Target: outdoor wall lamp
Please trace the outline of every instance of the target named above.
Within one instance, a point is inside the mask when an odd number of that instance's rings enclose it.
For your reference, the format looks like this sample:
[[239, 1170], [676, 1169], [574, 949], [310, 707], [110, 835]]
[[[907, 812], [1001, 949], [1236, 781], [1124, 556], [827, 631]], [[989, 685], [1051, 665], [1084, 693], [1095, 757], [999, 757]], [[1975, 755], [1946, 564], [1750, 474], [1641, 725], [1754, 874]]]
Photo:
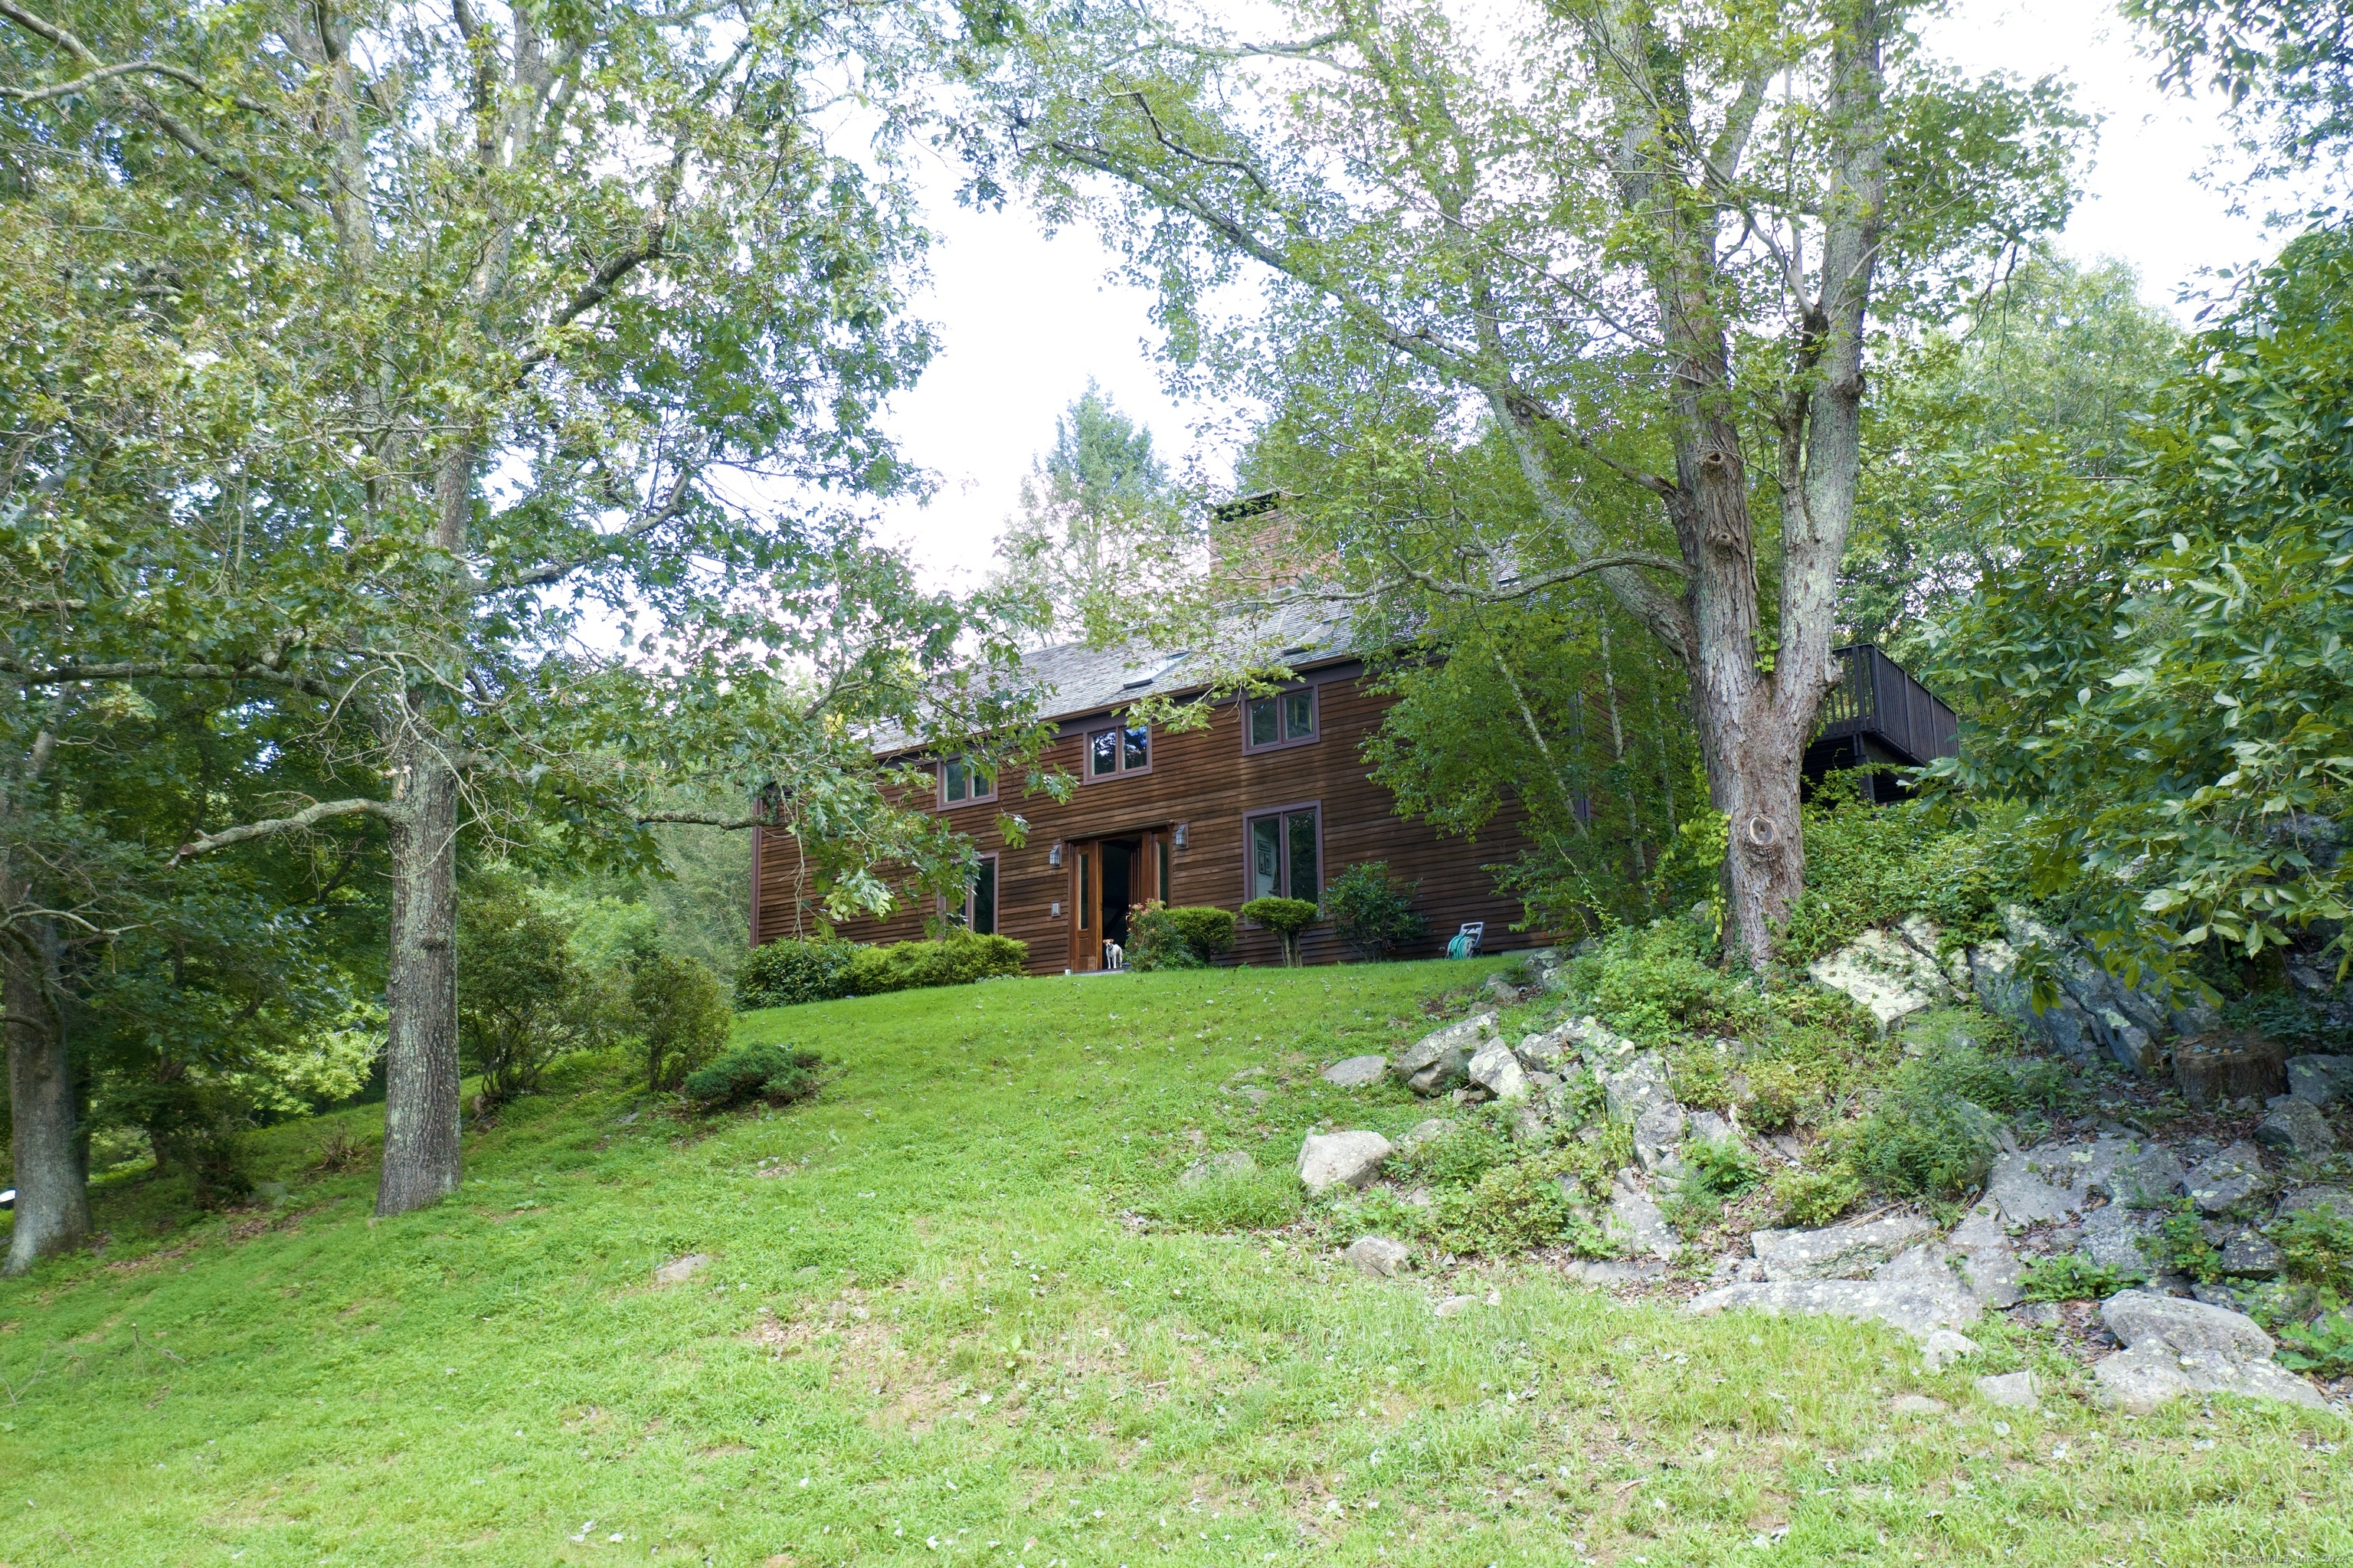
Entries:
[[1180, 822], [1175, 825], [1172, 837], [1175, 847], [1184, 849], [1187, 847], [1188, 834], [1188, 823]]
[[1060, 867], [1063, 861], [1063, 844], [1058, 842], [1050, 847], [1048, 863], [1050, 867]]

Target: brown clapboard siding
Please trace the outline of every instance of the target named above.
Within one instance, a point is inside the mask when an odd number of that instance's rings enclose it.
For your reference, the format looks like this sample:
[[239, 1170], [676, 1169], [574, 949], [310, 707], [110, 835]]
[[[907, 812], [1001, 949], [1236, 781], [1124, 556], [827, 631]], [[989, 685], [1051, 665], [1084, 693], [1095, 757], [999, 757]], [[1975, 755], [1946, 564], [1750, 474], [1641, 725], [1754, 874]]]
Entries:
[[[1076, 856], [1066, 853], [1061, 867], [1048, 864], [1050, 847], [1186, 823], [1188, 845], [1171, 851], [1171, 903], [1237, 908], [1245, 900], [1243, 821], [1264, 809], [1315, 802], [1322, 812], [1323, 878], [1366, 860], [1386, 860], [1394, 875], [1421, 884], [1417, 900], [1430, 934], [1413, 957], [1438, 956], [1463, 921], [1484, 920], [1486, 951], [1526, 947], [1537, 938], [1508, 928], [1522, 915], [1517, 901], [1498, 894], [1486, 864], [1508, 862], [1524, 849], [1521, 814], [1509, 809], [1472, 841], [1442, 834], [1424, 822], [1399, 818], [1389, 792], [1366, 777], [1361, 743], [1378, 726], [1388, 700], [1366, 692], [1355, 663], [1308, 681], [1318, 691], [1318, 737], [1315, 742], [1245, 754], [1239, 703], [1213, 705], [1205, 725], [1174, 733], [1155, 727], [1150, 771], [1082, 783], [1066, 803], [1005, 786], [997, 800], [947, 809], [948, 821], [998, 859], [998, 932], [1029, 944], [1031, 972], [1058, 973], [1069, 965]], [[792, 844], [782, 832], [764, 832], [757, 932], [762, 940], [791, 935], [796, 894]], [[839, 934], [864, 943], [917, 938], [931, 910], [910, 898], [888, 918], [847, 921]], [[1067, 723], [1041, 759], [1049, 768], [1079, 774], [1087, 731], [1112, 721], [1102, 714]], [[1303, 958], [1310, 963], [1335, 962], [1348, 955], [1328, 927], [1319, 925], [1303, 938]], [[1270, 933], [1245, 927], [1235, 959], [1262, 966], [1279, 961], [1279, 947]], [[1018, 813], [1030, 824], [1025, 844], [1011, 847], [997, 831], [999, 812]]]

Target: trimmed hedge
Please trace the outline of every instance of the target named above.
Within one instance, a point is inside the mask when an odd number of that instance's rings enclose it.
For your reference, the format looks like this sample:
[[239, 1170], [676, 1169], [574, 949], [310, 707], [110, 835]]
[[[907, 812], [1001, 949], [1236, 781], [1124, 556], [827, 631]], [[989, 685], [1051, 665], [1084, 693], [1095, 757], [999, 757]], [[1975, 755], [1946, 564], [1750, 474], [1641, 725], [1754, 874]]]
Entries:
[[871, 995], [905, 990], [963, 984], [996, 977], [1018, 976], [1026, 972], [1027, 945], [1010, 938], [957, 932], [940, 941], [909, 941], [881, 948], [860, 948], [848, 977], [851, 990], [845, 994]]
[[736, 1007], [744, 1010], [799, 1004], [855, 994], [847, 988], [847, 977], [862, 949], [858, 944], [833, 938], [771, 941], [754, 948], [738, 969], [735, 983]]
[[746, 1010], [965, 983], [998, 976], [1018, 976], [1026, 971], [1027, 945], [1008, 938], [957, 932], [940, 941], [916, 940], [876, 948], [835, 939], [791, 940], [766, 943], [750, 954], [737, 974], [737, 1007]]

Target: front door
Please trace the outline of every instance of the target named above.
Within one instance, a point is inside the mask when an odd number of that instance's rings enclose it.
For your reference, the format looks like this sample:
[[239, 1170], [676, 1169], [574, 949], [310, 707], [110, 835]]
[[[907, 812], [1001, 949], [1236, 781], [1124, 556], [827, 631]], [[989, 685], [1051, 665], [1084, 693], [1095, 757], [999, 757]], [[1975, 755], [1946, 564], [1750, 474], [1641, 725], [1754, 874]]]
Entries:
[[1092, 971], [1104, 968], [1106, 941], [1126, 945], [1129, 910], [1154, 899], [1166, 900], [1167, 874], [1166, 833], [1162, 830], [1147, 830], [1130, 836], [1076, 843], [1071, 846], [1071, 916], [1069, 965], [1073, 970]]

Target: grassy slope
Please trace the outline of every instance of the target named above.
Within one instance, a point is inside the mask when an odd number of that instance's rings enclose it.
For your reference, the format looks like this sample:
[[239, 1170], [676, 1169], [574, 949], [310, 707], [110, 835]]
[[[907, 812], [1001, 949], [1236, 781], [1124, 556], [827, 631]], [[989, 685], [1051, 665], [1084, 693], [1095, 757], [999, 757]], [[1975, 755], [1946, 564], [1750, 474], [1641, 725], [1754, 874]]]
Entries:
[[[2033, 1349], [1995, 1329], [1978, 1365], [1927, 1377], [1900, 1336], [1821, 1321], [1695, 1320], [1570, 1287], [1532, 1264], [1406, 1283], [1358, 1279], [1306, 1238], [1137, 1232], [1119, 1214], [1202, 1149], [1241, 1146], [1279, 1165], [1317, 1120], [1400, 1130], [1426, 1108], [1386, 1087], [1350, 1097], [1314, 1082], [1314, 1065], [1419, 1032], [1418, 1001], [1466, 967], [1462, 965], [1027, 980], [748, 1015], [741, 1034], [816, 1045], [845, 1070], [818, 1104], [693, 1132], [634, 1103], [623, 1063], [585, 1061], [470, 1144], [467, 1187], [439, 1210], [369, 1225], [369, 1179], [302, 1174], [315, 1123], [267, 1134], [265, 1161], [295, 1185], [289, 1204], [155, 1235], [153, 1189], [110, 1188], [100, 1207], [115, 1245], [0, 1289], [0, 1359], [14, 1401], [0, 1415], [0, 1563], [543, 1563], [631, 1559], [704, 1563], [1348, 1563], [1983, 1562], [2344, 1560], [2353, 1555], [2348, 1460], [2314, 1449], [2348, 1436], [2337, 1417], [2220, 1403], [2128, 1422], [2060, 1395], [2001, 1430], [1968, 1393], [1973, 1372], [2022, 1365]], [[689, 1286], [649, 1288], [654, 1265], [695, 1249], [718, 1261]], [[1219, 1086], [1251, 1065], [1276, 1092], [1262, 1111]], [[1894, 1414], [1890, 1399], [1916, 1391], [1951, 1402], [1954, 1417]], [[1438, 1320], [1431, 1298], [1452, 1288], [1500, 1302]]]

